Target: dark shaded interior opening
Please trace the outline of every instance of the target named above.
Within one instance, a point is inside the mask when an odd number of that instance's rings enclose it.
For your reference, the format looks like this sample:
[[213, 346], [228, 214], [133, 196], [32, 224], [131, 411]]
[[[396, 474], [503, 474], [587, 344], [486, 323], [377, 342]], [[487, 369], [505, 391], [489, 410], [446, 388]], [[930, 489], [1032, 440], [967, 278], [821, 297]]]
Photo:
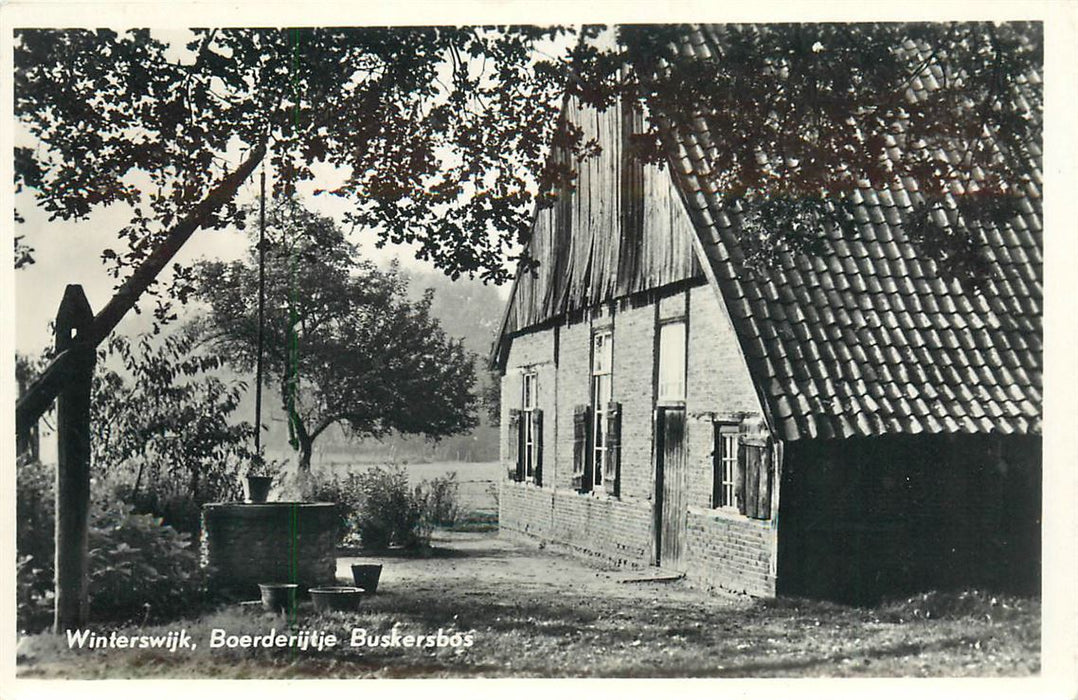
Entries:
[[1039, 595], [1041, 560], [1041, 437], [992, 435], [905, 435], [874, 438], [793, 442], [786, 446], [781, 483], [777, 593], [868, 605], [885, 598], [924, 591], [972, 588], [1027, 595]]

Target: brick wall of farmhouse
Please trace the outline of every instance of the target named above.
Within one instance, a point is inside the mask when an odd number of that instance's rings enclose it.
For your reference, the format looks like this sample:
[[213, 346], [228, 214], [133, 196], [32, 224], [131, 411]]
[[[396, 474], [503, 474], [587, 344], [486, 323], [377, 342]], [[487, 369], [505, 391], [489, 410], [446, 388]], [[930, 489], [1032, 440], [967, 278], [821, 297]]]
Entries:
[[759, 404], [732, 327], [719, 300], [707, 285], [690, 289], [688, 293], [688, 357], [686, 391], [686, 454], [688, 473], [688, 513], [684, 558], [691, 572], [716, 587], [756, 595], [773, 595], [775, 590], [774, 557], [777, 536], [773, 520], [754, 520], [734, 512], [720, 511], [711, 508], [714, 473], [714, 420], [736, 422], [748, 415], [760, 415]]
[[736, 422], [746, 415], [758, 415], [760, 411], [754, 387], [740, 352], [734, 332], [722, 306], [708, 286], [693, 288], [689, 293], [688, 356], [686, 392], [689, 481], [689, 505], [701, 508], [710, 508], [712, 496], [713, 462], [713, 420]]
[[554, 449], [556, 456], [556, 479], [551, 482], [558, 489], [571, 489], [573, 466], [573, 424], [574, 406], [589, 403], [591, 325], [587, 320], [562, 326], [559, 330], [558, 381], [556, 393], [557, 403], [554, 412], [557, 418], [558, 439]]
[[652, 303], [634, 308], [630, 307], [619, 311], [615, 316], [613, 334], [613, 399], [622, 405], [621, 455], [621, 496], [623, 500], [651, 500], [653, 496], [654, 472], [652, 455], [654, 447], [652, 431], [654, 400], [655, 309]]
[[690, 507], [687, 525], [686, 550], [691, 574], [697, 576], [713, 586], [732, 592], [760, 596], [774, 596], [776, 580], [772, 563], [776, 531], [772, 526], [774, 521], [753, 520], [737, 514], [720, 514], [710, 510], [700, 510]]
[[603, 495], [581, 494], [569, 489], [538, 488], [530, 484], [503, 481], [500, 493], [500, 526], [502, 530], [568, 545], [578, 552], [620, 565], [642, 566], [649, 564], [651, 553], [651, 504], [646, 501], [618, 499]]
[[[500, 525], [503, 530], [567, 544], [578, 551], [621, 564], [646, 565], [654, 562], [655, 465], [654, 461], [655, 357], [657, 322], [671, 318], [688, 317], [688, 338], [686, 456], [689, 472], [689, 507], [684, 559], [689, 576], [715, 586], [758, 595], [773, 595], [775, 534], [771, 521], [754, 521], [738, 514], [711, 510], [713, 431], [714, 419], [736, 419], [759, 411], [754, 390], [723, 309], [708, 286], [697, 286], [648, 301], [622, 305], [601, 315], [514, 337], [503, 377], [503, 427], [509, 408], [519, 406], [521, 367], [538, 368], [540, 405], [544, 410], [544, 487], [503, 480], [500, 496]], [[602, 493], [580, 494], [571, 489], [573, 457], [573, 406], [589, 403], [591, 335], [594, 327], [613, 324], [613, 398], [622, 404], [621, 498]], [[503, 429], [503, 457], [509, 439]]]

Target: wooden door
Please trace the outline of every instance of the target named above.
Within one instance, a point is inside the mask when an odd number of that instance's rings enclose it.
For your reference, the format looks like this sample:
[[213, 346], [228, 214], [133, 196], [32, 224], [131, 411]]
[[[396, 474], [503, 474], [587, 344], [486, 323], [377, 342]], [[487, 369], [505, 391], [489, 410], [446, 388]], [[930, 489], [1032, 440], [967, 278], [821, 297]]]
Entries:
[[685, 409], [664, 408], [657, 412], [656, 428], [658, 437], [656, 480], [656, 490], [659, 495], [659, 503], [656, 532], [657, 540], [657, 565], [673, 570], [683, 570], [682, 561], [686, 528], [687, 504], [686, 464], [684, 447]]

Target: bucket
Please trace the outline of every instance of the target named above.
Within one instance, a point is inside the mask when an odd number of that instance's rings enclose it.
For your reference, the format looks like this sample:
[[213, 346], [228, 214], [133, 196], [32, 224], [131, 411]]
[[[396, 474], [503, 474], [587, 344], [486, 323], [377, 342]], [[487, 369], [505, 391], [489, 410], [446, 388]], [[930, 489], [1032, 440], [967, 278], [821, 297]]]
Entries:
[[291, 612], [295, 610], [298, 584], [288, 583], [260, 583], [261, 598], [263, 609], [272, 612]]
[[309, 588], [310, 596], [316, 610], [321, 611], [352, 611], [357, 610], [365, 592], [362, 588], [346, 586], [329, 586], [325, 587]]
[[253, 503], [262, 503], [266, 502], [272, 483], [273, 478], [269, 476], [246, 476], [247, 490], [247, 501]]
[[376, 593], [383, 565], [381, 564], [352, 564], [351, 569], [355, 586], [363, 589], [369, 593]]

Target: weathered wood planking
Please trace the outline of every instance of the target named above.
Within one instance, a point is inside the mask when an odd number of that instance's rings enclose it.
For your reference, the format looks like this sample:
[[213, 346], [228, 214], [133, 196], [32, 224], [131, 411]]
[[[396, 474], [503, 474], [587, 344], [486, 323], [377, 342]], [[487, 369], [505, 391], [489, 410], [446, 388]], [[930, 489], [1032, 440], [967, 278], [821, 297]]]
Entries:
[[575, 188], [562, 194], [556, 205], [536, 213], [528, 252], [539, 263], [537, 268], [519, 276], [512, 299], [506, 332], [515, 332], [572, 312], [690, 278], [701, 273], [692, 253], [693, 228], [666, 169], [642, 166], [628, 157], [624, 143], [637, 124], [626, 110], [611, 108], [603, 112], [582, 109], [571, 100], [566, 107], [566, 117], [582, 128], [585, 141], [595, 138], [601, 147], [601, 155], [574, 164], [578, 175]]

